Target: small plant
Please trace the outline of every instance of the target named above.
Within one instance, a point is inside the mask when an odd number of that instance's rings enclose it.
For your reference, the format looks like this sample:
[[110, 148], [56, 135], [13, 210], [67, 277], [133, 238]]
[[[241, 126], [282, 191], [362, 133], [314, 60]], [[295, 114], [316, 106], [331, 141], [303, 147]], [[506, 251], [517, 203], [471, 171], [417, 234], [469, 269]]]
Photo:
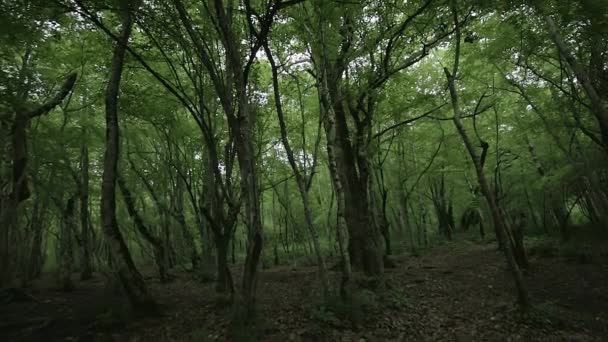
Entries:
[[403, 289], [393, 289], [388, 291], [384, 296], [384, 301], [389, 308], [396, 309], [401, 309], [411, 307], [412, 304], [411, 299]]

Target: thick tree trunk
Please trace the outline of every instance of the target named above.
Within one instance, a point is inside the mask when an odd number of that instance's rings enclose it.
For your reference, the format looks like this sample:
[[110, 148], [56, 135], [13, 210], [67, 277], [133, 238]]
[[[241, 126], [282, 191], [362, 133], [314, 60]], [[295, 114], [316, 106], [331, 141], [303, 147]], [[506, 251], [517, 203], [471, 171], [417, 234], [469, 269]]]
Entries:
[[219, 293], [224, 293], [229, 292], [232, 294], [234, 291], [231, 273], [228, 267], [228, 251], [231, 239], [229, 235], [227, 236], [216, 236], [217, 256], [217, 263], [216, 261], [217, 272], [216, 291]]
[[337, 204], [337, 217], [336, 232], [341, 260], [341, 274], [340, 295], [345, 300], [350, 294], [350, 285], [352, 278], [351, 260], [349, 252], [350, 248], [350, 240], [347, 221], [345, 216], [346, 210], [345, 197], [343, 185], [343, 180], [340, 175], [337, 164], [337, 150], [336, 133], [335, 114], [332, 107], [328, 88], [326, 71], [321, 67], [320, 85], [318, 89], [322, 112], [325, 118], [324, 123], [326, 133], [328, 160], [329, 168]]
[[121, 33], [114, 50], [109, 80], [106, 90], [105, 98], [106, 118], [106, 150], [104, 156], [103, 172], [101, 190], [101, 211], [103, 230], [109, 248], [114, 271], [128, 298], [135, 309], [144, 310], [154, 307], [154, 302], [148, 292], [142, 276], [136, 268], [123, 237], [119, 229], [116, 214], [116, 184], [119, 153], [118, 96], [126, 49], [132, 28], [133, 20], [130, 7], [123, 12]]
[[[337, 171], [342, 182], [341, 188], [344, 194], [344, 210], [349, 236], [348, 249], [351, 263], [354, 268], [361, 269], [367, 276], [381, 278], [384, 270], [383, 258], [384, 254], [384, 244], [380, 230], [374, 223], [372, 218], [373, 212], [370, 199], [371, 189], [370, 169], [367, 153], [363, 150], [367, 147], [357, 144], [356, 152], [350, 141], [344, 109], [341, 103], [336, 103], [342, 96], [339, 90], [334, 88], [333, 92], [329, 89], [328, 104], [335, 115], [335, 136], [334, 151]], [[363, 140], [360, 136], [364, 132], [358, 132], [356, 139]]]

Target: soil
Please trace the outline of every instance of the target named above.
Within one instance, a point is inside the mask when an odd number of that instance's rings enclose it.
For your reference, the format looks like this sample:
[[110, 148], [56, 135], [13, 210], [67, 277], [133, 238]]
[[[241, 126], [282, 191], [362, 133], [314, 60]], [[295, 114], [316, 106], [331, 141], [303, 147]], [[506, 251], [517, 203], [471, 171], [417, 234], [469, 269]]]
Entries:
[[[161, 284], [150, 275], [147, 280], [151, 291], [159, 303], [161, 314], [139, 317], [129, 314], [128, 304], [106, 285], [105, 277], [98, 274], [94, 279], [76, 283], [76, 291], [64, 292], [57, 290], [51, 275], [47, 274], [25, 291], [30, 295], [0, 305], [0, 341], [190, 341], [243, 340], [280, 341], [608, 341], [608, 263], [573, 260], [552, 256], [531, 258], [531, 267], [525, 276], [531, 292], [534, 308], [526, 312], [519, 311], [514, 303], [515, 291], [502, 255], [491, 245], [476, 245], [459, 248], [447, 245], [429, 251], [420, 257], [396, 257], [397, 267], [386, 270], [387, 287], [382, 298], [368, 295], [363, 304], [353, 304], [340, 314], [329, 305], [322, 304], [315, 268], [279, 266], [261, 271], [257, 288], [259, 313], [254, 330], [230, 325], [231, 308], [223, 298], [215, 294], [213, 284], [196, 281], [188, 272], [176, 273], [173, 283]], [[235, 266], [233, 272], [237, 285], [239, 268]]]

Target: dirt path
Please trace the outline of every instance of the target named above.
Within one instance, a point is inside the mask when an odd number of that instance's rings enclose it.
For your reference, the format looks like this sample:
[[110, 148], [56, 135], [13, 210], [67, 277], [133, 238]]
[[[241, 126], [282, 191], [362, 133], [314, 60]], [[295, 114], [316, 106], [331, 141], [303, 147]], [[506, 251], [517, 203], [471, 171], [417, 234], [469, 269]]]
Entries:
[[[421, 257], [401, 257], [396, 268], [387, 270], [388, 293], [384, 298], [364, 297], [363, 306], [352, 305], [362, 311], [340, 316], [329, 306], [321, 306], [314, 267], [280, 267], [262, 271], [258, 285], [259, 321], [256, 334], [259, 340], [272, 341], [484, 341], [608, 341], [608, 264], [580, 264], [557, 258], [533, 258], [533, 267], [526, 276], [535, 306], [531, 313], [523, 314], [515, 310], [512, 282], [500, 254], [490, 246], [471, 246], [464, 249], [448, 245], [431, 251]], [[65, 293], [53, 290], [49, 278], [31, 289], [36, 301], [10, 304], [0, 307], [0, 341], [207, 341], [226, 340], [229, 308], [214, 293], [212, 284], [201, 284], [191, 279], [189, 274], [180, 274], [173, 284], [165, 285], [150, 281], [152, 292], [162, 305], [163, 316], [133, 320], [125, 313], [124, 304], [105, 288], [101, 279], [79, 283], [77, 292]], [[250, 332], [243, 332], [244, 337], [254, 340]]]

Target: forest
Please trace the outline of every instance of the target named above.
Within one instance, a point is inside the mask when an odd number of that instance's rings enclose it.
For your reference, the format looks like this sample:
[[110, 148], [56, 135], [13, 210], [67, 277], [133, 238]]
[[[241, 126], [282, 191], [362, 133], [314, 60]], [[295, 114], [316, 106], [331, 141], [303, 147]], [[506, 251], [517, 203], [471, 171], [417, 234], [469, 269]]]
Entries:
[[608, 332], [608, 0], [0, 0], [0, 341], [607, 341]]

